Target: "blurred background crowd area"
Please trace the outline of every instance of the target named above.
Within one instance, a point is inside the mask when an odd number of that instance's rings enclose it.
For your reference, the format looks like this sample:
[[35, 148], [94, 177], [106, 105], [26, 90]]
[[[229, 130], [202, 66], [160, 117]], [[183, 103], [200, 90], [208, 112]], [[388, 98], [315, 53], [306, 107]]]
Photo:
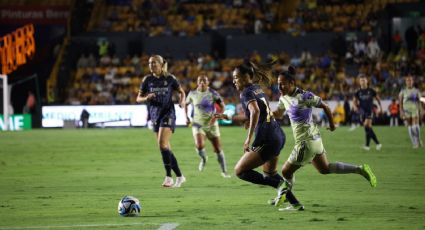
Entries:
[[166, 35], [187, 36], [195, 36], [215, 30], [225, 28], [242, 29], [247, 33], [258, 33], [283, 32], [298, 35], [308, 32], [321, 31], [329, 31], [340, 32], [348, 30], [358, 30], [368, 32], [372, 31], [378, 20], [378, 13], [389, 3], [399, 3], [416, 2], [416, 0], [376, 0], [372, 1], [352, 0], [345, 1], [335, 0], [305, 0], [299, 1], [294, 11], [287, 12], [287, 5], [284, 1], [274, 0], [266, 0], [262, 1], [250, 0], [194, 1], [164, 0], [155, 1], [151, 0], [108, 0], [99, 4], [97, 14], [93, 15], [89, 28], [92, 31], [144, 31], [150, 36]]
[[[213, 55], [203, 54], [188, 54], [186, 59], [175, 60], [172, 56], [165, 56], [169, 64], [169, 72], [176, 76], [186, 92], [196, 88], [196, 80], [199, 75], [204, 74], [210, 78], [210, 87], [216, 90], [225, 98], [226, 102], [238, 103], [239, 98], [232, 82], [232, 72], [234, 67], [246, 61], [252, 61], [258, 63], [264, 63], [273, 60], [278, 60], [273, 69], [273, 75], [277, 77], [279, 72], [286, 70], [289, 65], [295, 66], [297, 70], [296, 78], [298, 86], [316, 93], [326, 100], [341, 100], [346, 96], [351, 97], [359, 87], [357, 80], [357, 74], [365, 74], [370, 77], [370, 85], [385, 99], [396, 98], [404, 83], [403, 77], [410, 73], [415, 77], [416, 85], [421, 91], [425, 91], [425, 81], [424, 77], [425, 65], [424, 47], [417, 51], [417, 55], [410, 56], [405, 48], [401, 48], [395, 52], [385, 53], [380, 49], [373, 37], [366, 41], [355, 41], [349, 44], [349, 48], [344, 56], [340, 57], [330, 51], [321, 55], [315, 56], [306, 50], [297, 55], [291, 56], [284, 52], [272, 54], [262, 57], [258, 52], [254, 51], [246, 58], [226, 58], [222, 59]], [[149, 73], [148, 63], [149, 55], [143, 54], [128, 55], [123, 57], [107, 53], [100, 56], [92, 53], [81, 55], [77, 62], [75, 75], [69, 88], [67, 104], [133, 104], [140, 86], [142, 78]], [[278, 100], [279, 92], [276, 83], [265, 91], [271, 100]]]

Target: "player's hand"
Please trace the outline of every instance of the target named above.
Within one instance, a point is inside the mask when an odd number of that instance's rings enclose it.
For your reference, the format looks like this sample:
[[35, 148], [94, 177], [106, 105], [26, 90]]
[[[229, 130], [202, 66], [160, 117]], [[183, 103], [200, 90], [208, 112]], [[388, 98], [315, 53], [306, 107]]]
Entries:
[[214, 115], [209, 122], [208, 126], [209, 124], [209, 128], [210, 127], [214, 125], [217, 119]]
[[216, 119], [223, 119], [228, 120], [229, 119], [227, 115], [225, 114], [220, 113], [216, 113], [212, 116]]
[[147, 101], [152, 99], [156, 97], [155, 93], [149, 93], [148, 95], [147, 93], [146, 99]]
[[185, 101], [180, 101], [179, 104], [180, 109], [181, 108], [185, 108], [186, 104]]
[[249, 148], [250, 144], [250, 140], [251, 139], [247, 138], [244, 143], [243, 147], [244, 153], [251, 151], [250, 150], [250, 146]]
[[186, 117], [186, 123], [189, 127], [191, 123], [191, 121], [189, 117], [188, 117]]
[[244, 123], [244, 127], [246, 130], [249, 129], [250, 125], [250, 121], [245, 121]]

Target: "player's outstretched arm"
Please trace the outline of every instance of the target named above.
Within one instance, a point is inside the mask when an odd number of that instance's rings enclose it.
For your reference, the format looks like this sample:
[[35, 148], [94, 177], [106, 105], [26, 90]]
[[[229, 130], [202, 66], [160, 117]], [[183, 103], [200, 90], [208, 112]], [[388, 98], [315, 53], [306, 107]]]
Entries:
[[329, 128], [327, 128], [331, 131], [334, 131], [336, 128], [334, 122], [332, 113], [328, 105], [322, 101], [321, 101], [319, 105], [316, 107], [321, 108], [324, 110], [324, 111], [328, 119], [329, 123]]
[[186, 95], [182, 87], [180, 87], [178, 88], [179, 98], [179, 105], [181, 108], [185, 108], [186, 100]]

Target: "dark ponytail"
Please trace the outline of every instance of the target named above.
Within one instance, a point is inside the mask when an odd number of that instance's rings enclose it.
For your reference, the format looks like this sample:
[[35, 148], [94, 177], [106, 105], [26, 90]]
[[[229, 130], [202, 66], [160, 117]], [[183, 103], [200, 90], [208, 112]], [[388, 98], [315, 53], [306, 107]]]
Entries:
[[276, 60], [263, 64], [257, 64], [250, 61], [242, 64], [235, 68], [239, 70], [242, 75], [243, 76], [248, 75], [253, 82], [257, 84], [261, 84], [267, 86], [271, 85], [272, 81], [272, 74], [271, 76], [272, 67], [277, 61]]

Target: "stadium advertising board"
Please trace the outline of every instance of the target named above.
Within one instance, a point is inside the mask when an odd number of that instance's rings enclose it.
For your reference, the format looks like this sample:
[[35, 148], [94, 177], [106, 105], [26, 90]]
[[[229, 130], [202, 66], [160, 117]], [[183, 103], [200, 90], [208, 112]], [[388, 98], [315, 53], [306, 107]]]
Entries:
[[[73, 126], [79, 126], [80, 118], [83, 110], [85, 109], [90, 114], [89, 118], [89, 122], [92, 126], [103, 127], [116, 127], [147, 126], [148, 111], [146, 105], [120, 105], [98, 106], [92, 105], [94, 106], [42, 106], [42, 127], [47, 128], [57, 128], [65, 126], [65, 122], [72, 123]], [[176, 119], [176, 125], [181, 126], [186, 126], [186, 117], [183, 109], [176, 104], [175, 103]], [[234, 105], [226, 105], [226, 113], [231, 113], [233, 116], [235, 107]], [[191, 114], [192, 109], [190, 104], [188, 113]]]
[[[9, 119], [9, 128], [8, 130], [15, 131], [24, 130], [28, 130], [32, 128], [32, 126], [31, 115], [27, 114], [20, 115], [16, 114], [8, 117]], [[4, 119], [3, 115], [0, 115], [0, 128], [3, 132], [4, 131], [6, 130], [5, 127]]]

